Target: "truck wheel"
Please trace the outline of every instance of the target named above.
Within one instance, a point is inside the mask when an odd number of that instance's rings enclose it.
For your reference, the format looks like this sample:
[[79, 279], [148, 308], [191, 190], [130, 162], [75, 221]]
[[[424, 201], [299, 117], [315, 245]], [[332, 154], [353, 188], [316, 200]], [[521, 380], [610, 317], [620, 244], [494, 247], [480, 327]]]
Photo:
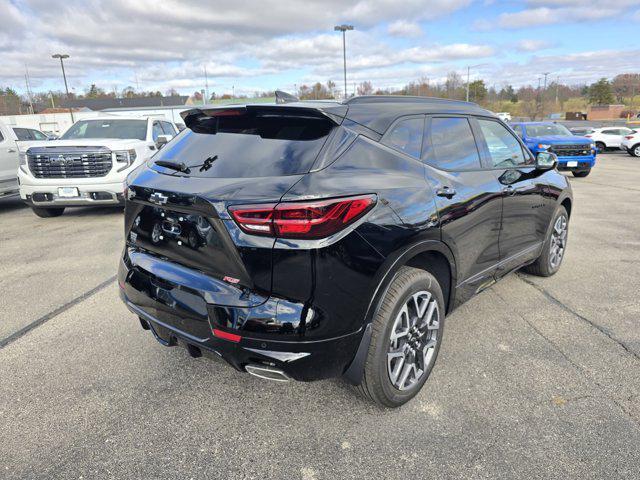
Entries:
[[372, 321], [372, 333], [362, 381], [358, 388], [362, 395], [381, 406], [390, 407], [398, 407], [409, 401], [419, 392], [429, 376], [437, 357], [442, 340], [445, 316], [445, 306], [441, 288], [437, 280], [427, 271], [403, 266], [396, 275], [388, 289]]
[[596, 142], [595, 144], [597, 148], [600, 152], [604, 152], [605, 151], [607, 147], [606, 146], [603, 142]]
[[569, 217], [565, 208], [561, 205], [556, 212], [552, 220], [551, 229], [547, 239], [544, 241], [542, 252], [535, 262], [523, 268], [525, 272], [538, 276], [547, 277], [555, 274], [560, 268], [566, 249], [568, 235]]
[[587, 177], [590, 173], [591, 169], [587, 169], [589, 170], [576, 171], [572, 171], [572, 173], [575, 177], [584, 178], [582, 177]]
[[33, 212], [38, 216], [42, 218], [48, 218], [57, 217], [62, 215], [65, 209], [64, 207], [58, 208], [44, 208], [32, 207]]

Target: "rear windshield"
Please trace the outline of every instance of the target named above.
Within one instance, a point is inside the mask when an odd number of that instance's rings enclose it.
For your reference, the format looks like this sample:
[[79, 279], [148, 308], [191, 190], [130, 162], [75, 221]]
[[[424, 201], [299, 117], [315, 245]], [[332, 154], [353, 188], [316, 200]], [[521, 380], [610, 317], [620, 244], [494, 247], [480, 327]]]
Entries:
[[64, 140], [71, 139], [95, 139], [100, 138], [107, 139], [129, 139], [146, 140], [147, 120], [126, 120], [122, 119], [118, 120], [110, 120], [90, 120], [78, 121], [60, 138]]
[[542, 124], [540, 125], [526, 125], [526, 132], [529, 137], [540, 137], [553, 135], [562, 136], [574, 136], [567, 128], [562, 125], [556, 124]]
[[[334, 125], [329, 119], [323, 117], [282, 115], [262, 112], [245, 112], [239, 115], [218, 117], [216, 122], [211, 122], [212, 129], [207, 133], [207, 128], [197, 128], [201, 133], [186, 129], [156, 154], [151, 161], [153, 168], [166, 173], [199, 177], [263, 177], [301, 174], [309, 171]], [[185, 164], [189, 169], [185, 172], [179, 172], [153, 164], [159, 160]]]

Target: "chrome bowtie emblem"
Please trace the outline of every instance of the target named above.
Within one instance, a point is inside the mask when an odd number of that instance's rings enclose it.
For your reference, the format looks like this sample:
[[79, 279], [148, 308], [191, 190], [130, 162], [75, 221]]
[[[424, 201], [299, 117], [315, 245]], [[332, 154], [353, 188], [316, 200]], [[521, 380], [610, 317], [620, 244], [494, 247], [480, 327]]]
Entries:
[[149, 196], [149, 201], [153, 203], [155, 203], [159, 205], [163, 205], [167, 203], [168, 199], [168, 197], [167, 196], [157, 192], [156, 192]]

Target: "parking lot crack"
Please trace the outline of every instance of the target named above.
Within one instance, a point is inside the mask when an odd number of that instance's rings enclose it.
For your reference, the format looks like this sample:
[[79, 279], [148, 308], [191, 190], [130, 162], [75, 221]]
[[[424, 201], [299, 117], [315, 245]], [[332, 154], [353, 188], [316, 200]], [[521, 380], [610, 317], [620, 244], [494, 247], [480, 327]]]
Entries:
[[19, 330], [0, 340], [0, 349], [5, 347], [11, 343], [22, 337], [31, 331], [47, 322], [81, 302], [89, 298], [107, 287], [113, 283], [118, 276], [114, 275], [90, 290], [85, 292], [66, 303], [33, 321]]
[[[634, 426], [640, 430], [640, 421], [630, 412], [624, 406], [619, 400], [611, 396], [606, 393], [606, 387], [593, 378], [584, 368], [574, 361], [552, 340], [547, 336], [532, 322], [519, 312], [515, 311], [513, 312], [543, 339], [577, 371], [581, 373], [583, 377], [597, 386], [603, 396], [607, 398], [616, 405], [621, 412], [632, 422]], [[500, 300], [506, 304], [510, 303], [496, 291], [492, 290]], [[528, 284], [530, 281], [526, 281]]]
[[530, 280], [518, 272], [515, 276], [532, 287], [533, 287], [545, 296], [550, 301], [583, 322], [589, 325], [618, 345], [627, 353], [634, 357], [636, 360], [640, 360], [640, 354], [634, 351], [627, 345], [613, 335], [605, 328], [577, 312], [573, 309], [554, 296], [541, 286]]

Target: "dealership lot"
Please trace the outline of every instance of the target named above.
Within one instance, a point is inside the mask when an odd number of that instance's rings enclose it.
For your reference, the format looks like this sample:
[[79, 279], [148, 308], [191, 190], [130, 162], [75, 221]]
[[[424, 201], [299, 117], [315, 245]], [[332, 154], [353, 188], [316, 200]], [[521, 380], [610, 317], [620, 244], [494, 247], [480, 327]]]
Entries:
[[38, 219], [17, 200], [0, 200], [0, 284], [3, 293], [0, 299], [0, 418], [0, 465], [2, 478], [206, 478], [418, 478], [423, 477], [636, 478], [640, 467], [640, 276], [640, 160], [619, 152], [600, 156], [598, 165], [587, 179], [571, 179], [575, 197], [567, 256], [558, 275], [545, 279], [515, 273], [467, 303], [449, 317], [441, 356], [427, 385], [414, 401], [397, 410], [381, 410], [356, 397], [348, 387], [338, 380], [310, 383], [270, 383], [239, 373], [221, 363], [190, 358], [184, 350], [164, 348], [145, 332], [118, 299], [114, 277], [122, 240], [122, 212], [117, 209], [76, 209], [56, 219]]

